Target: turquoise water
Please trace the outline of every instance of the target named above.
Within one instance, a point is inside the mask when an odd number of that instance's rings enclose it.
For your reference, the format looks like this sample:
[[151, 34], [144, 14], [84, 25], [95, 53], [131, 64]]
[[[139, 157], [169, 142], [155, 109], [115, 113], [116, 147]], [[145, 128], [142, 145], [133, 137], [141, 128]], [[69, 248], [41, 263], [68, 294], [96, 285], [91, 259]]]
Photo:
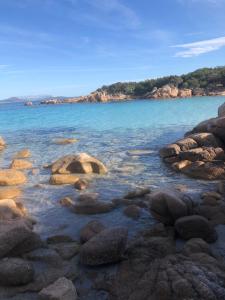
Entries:
[[[8, 143], [7, 149], [0, 156], [0, 167], [8, 167], [18, 149], [29, 148], [32, 153], [32, 160], [34, 167], [40, 171], [36, 174], [28, 171], [29, 182], [23, 187], [24, 192], [22, 199], [32, 214], [38, 221], [37, 230], [45, 236], [57, 233], [69, 233], [75, 236], [79, 235], [79, 229], [91, 219], [99, 219], [110, 226], [124, 224], [133, 230], [154, 222], [148, 212], [143, 211], [140, 220], [136, 222], [124, 217], [122, 209], [117, 209], [108, 214], [92, 216], [79, 216], [71, 213], [66, 209], [60, 207], [57, 201], [67, 194], [75, 198], [79, 194], [70, 186], [53, 187], [48, 184], [49, 176], [49, 171], [43, 168], [44, 164], [49, 163], [66, 154], [85, 152], [95, 156], [105, 163], [109, 170], [107, 176], [92, 179], [88, 192], [97, 192], [102, 200], [108, 201], [114, 198], [119, 197], [129, 190], [137, 186], [166, 187], [170, 186], [174, 187], [181, 184], [185, 185], [190, 193], [199, 191], [210, 183], [193, 180], [169, 170], [160, 160], [158, 154], [159, 149], [164, 145], [182, 137], [184, 133], [201, 121], [217, 115], [218, 106], [224, 102], [225, 97], [198, 97], [191, 99], [163, 100], [139, 100], [120, 103], [95, 104], [39, 105], [32, 107], [26, 107], [21, 104], [0, 104], [0, 133]], [[61, 137], [74, 137], [80, 140], [77, 144], [63, 146], [55, 145], [52, 140]], [[137, 153], [136, 150], [148, 151]]]

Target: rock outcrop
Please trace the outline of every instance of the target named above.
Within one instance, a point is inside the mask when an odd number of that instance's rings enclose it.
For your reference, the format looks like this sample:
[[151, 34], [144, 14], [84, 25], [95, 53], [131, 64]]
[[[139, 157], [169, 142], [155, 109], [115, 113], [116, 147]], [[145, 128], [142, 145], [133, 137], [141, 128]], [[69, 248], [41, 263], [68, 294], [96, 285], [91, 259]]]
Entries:
[[225, 179], [225, 125], [224, 106], [223, 104], [219, 109], [219, 116], [215, 118], [204, 121], [199, 124], [191, 131], [185, 134], [185, 137], [181, 140], [176, 141], [176, 142], [165, 147], [160, 150], [160, 155], [165, 162], [171, 165], [174, 170], [181, 172], [191, 177], [209, 180], [221, 179]]
[[95, 158], [85, 153], [80, 153], [82, 154], [74, 155], [68, 155], [61, 158], [52, 164], [51, 169], [52, 173], [55, 174], [103, 174], [107, 173], [107, 170], [103, 163], [98, 160]]

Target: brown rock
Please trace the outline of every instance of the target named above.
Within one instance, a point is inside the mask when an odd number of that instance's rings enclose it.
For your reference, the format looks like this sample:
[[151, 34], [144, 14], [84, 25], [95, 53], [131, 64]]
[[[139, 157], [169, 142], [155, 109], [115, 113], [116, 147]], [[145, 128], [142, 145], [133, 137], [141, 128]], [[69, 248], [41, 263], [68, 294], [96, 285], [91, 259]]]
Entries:
[[0, 188], [0, 200], [3, 199], [13, 199], [21, 196], [22, 193], [20, 189], [11, 187], [6, 187], [8, 188]]
[[62, 199], [58, 202], [62, 205], [60, 206], [69, 207], [70, 207], [74, 205], [74, 202], [71, 198], [67, 197], [66, 197]]
[[26, 215], [26, 211], [21, 203], [20, 204], [16, 202], [12, 199], [2, 199], [0, 202], [0, 220], [9, 220], [21, 217], [25, 217]]
[[78, 142], [78, 140], [74, 138], [62, 138], [64, 139], [60, 139], [54, 140], [54, 143], [58, 145], [63, 145], [72, 144]]
[[85, 190], [88, 186], [88, 182], [85, 180], [79, 179], [75, 184], [75, 186], [74, 184], [75, 189], [80, 190]]
[[192, 97], [192, 90], [190, 89], [179, 89], [178, 96], [179, 97], [181, 98]]
[[221, 147], [221, 142], [214, 134], [205, 132], [201, 132], [203, 133], [197, 133], [189, 135], [188, 137], [193, 139], [198, 143], [199, 147], [213, 147], [218, 148], [216, 147]]
[[160, 150], [160, 155], [163, 159], [164, 158], [175, 156], [179, 154], [181, 150], [180, 147], [176, 144], [171, 144], [165, 147]]
[[26, 176], [21, 172], [16, 170], [8, 169], [0, 169], [0, 186], [18, 185], [26, 183]]
[[2, 137], [0, 135], [0, 147], [3, 149], [6, 145], [6, 143]]
[[80, 254], [80, 259], [81, 263], [86, 265], [93, 266], [102, 265], [104, 264], [118, 262], [121, 258], [125, 250], [127, 239], [127, 229], [118, 227], [119, 228], [106, 229], [102, 231], [92, 238], [81, 247]]
[[180, 171], [184, 168], [192, 164], [192, 162], [188, 160], [181, 160], [181, 161], [173, 163], [172, 166], [173, 169], [177, 171]]
[[182, 196], [178, 192], [166, 191], [158, 191], [153, 193], [149, 195], [150, 205], [150, 210], [154, 217], [161, 222], [165, 224], [172, 224], [179, 218], [188, 215], [188, 205], [182, 200]]
[[33, 167], [32, 163], [26, 160], [22, 159], [15, 159], [11, 162], [13, 163], [11, 164], [10, 168], [15, 169], [31, 169]]
[[55, 174], [50, 177], [50, 184], [55, 185], [73, 184], [74, 184], [79, 180], [79, 179], [80, 178], [75, 175], [71, 174], [64, 174], [66, 175], [60, 174]]
[[186, 151], [192, 149], [199, 147], [198, 146], [197, 142], [193, 139], [189, 137], [182, 139], [177, 141], [176, 144], [180, 146], [180, 148], [182, 151]]
[[225, 179], [225, 165], [222, 161], [222, 163], [216, 163], [216, 164], [212, 162], [205, 163], [201, 161], [196, 161], [182, 169], [182, 172], [187, 175], [194, 178], [209, 180], [224, 179]]
[[127, 206], [124, 210], [124, 214], [128, 217], [133, 219], [137, 219], [141, 216], [140, 215], [141, 210], [139, 206], [135, 205], [131, 205]]
[[214, 242], [217, 238], [216, 233], [211, 226], [208, 220], [205, 218], [201, 216], [197, 215], [193, 215], [191, 216], [187, 216], [179, 218], [175, 223], [175, 228], [178, 233], [180, 237], [186, 240], [194, 238], [201, 238], [208, 242]]
[[69, 155], [61, 158], [54, 163], [52, 164], [51, 169], [53, 174], [68, 174], [75, 173], [90, 174], [94, 173], [99, 174], [104, 174], [108, 171], [107, 170], [103, 163], [98, 160], [95, 158], [85, 153], [80, 153], [82, 154], [74, 155]]
[[15, 158], [19, 159], [22, 158], [27, 158], [31, 157], [31, 153], [29, 149], [24, 149], [20, 151], [15, 155]]
[[91, 221], [82, 228], [80, 232], [80, 239], [81, 243], [85, 243], [92, 238], [105, 229], [105, 227], [100, 221], [94, 220], [95, 221]]
[[136, 190], [128, 192], [124, 197], [124, 198], [129, 199], [140, 198], [145, 196], [145, 195], [150, 193], [152, 191], [148, 188], [137, 188]]

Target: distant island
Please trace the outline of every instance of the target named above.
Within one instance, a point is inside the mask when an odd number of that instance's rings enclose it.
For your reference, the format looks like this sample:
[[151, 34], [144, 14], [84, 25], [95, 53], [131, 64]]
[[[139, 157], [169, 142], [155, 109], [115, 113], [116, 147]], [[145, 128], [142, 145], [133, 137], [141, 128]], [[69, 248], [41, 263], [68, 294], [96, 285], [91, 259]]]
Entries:
[[69, 103], [92, 102], [101, 102], [118, 101], [134, 99], [159, 99], [182, 98], [197, 96], [225, 96], [225, 67], [207, 68], [203, 68], [187, 74], [179, 76], [173, 75], [155, 79], [148, 79], [144, 81], [136, 82], [120, 82], [109, 85], [105, 85], [90, 94], [85, 96], [60, 99], [55, 98], [53, 99], [46, 99], [40, 102], [43, 104], [56, 104]]

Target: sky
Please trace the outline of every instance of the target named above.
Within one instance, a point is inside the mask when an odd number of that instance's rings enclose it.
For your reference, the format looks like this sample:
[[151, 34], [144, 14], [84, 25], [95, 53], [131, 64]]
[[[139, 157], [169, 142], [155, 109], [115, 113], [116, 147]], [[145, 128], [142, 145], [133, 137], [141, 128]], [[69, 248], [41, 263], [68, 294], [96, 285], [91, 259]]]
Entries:
[[225, 0], [159, 0], [155, 1], [145, 0], [0, 0], [0, 100], [13, 96], [38, 95], [46, 94], [57, 96], [77, 96], [86, 94], [104, 85], [120, 81], [135, 81], [175, 74], [179, 75], [203, 67], [225, 66]]

